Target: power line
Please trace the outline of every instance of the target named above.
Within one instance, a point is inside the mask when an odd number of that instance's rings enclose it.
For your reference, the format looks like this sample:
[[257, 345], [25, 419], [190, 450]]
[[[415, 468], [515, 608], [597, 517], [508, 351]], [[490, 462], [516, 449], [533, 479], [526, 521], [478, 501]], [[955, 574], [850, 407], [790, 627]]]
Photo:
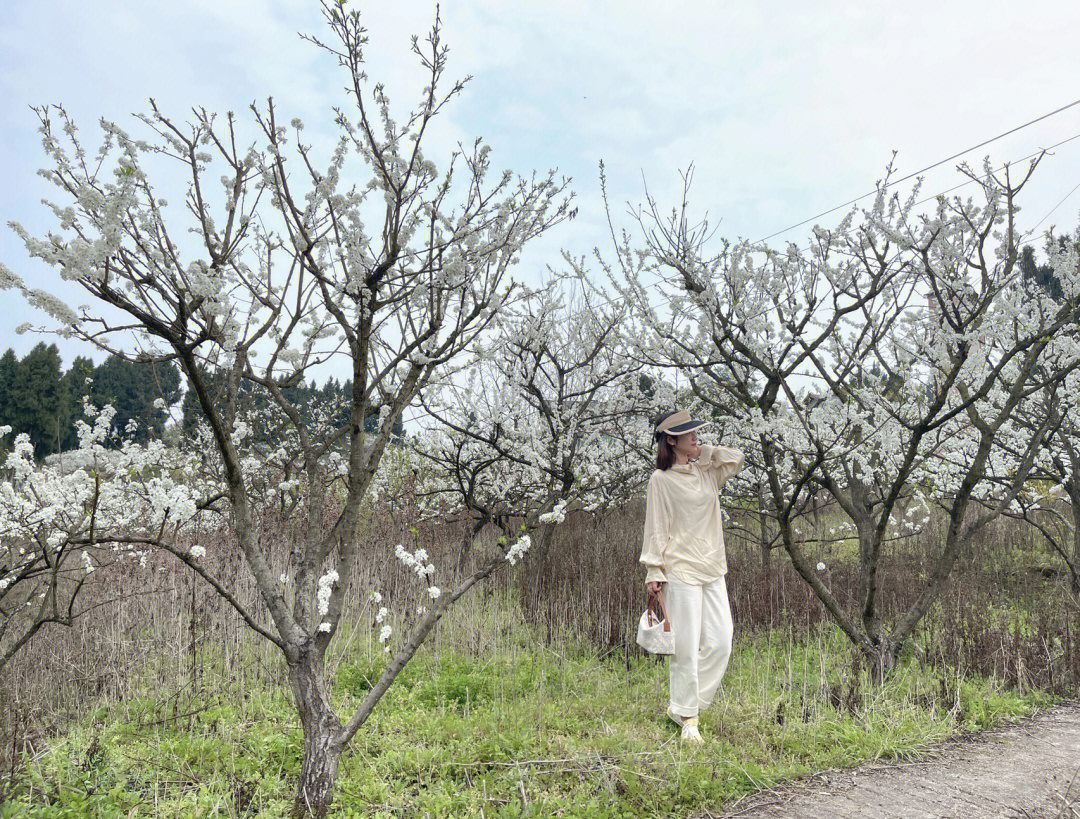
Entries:
[[[896, 185], [972, 151], [978, 149], [1040, 121], [1080, 104], [1079, 99], [998, 135], [907, 175], [884, 186], [885, 187]], [[767, 236], [757, 242], [760, 243], [840, 209], [852, 204], [868, 196], [874, 195], [879, 191], [875, 190], [857, 197], [851, 200]]]
[[[1044, 149], [1040, 149], [1020, 158], [1009, 161], [994, 169], [994, 173], [1001, 171], [1008, 165], [1028, 160], [1043, 152], [1052, 150], [1080, 138], [1079, 132]], [[969, 185], [976, 181], [970, 178], [965, 181], [913, 203], [912, 207], [924, 204]], [[662, 283], [672, 284], [675, 278], [659, 276], [659, 281], [643, 285], [643, 289], [658, 286]], [[659, 299], [670, 306], [671, 298], [660, 292]], [[845, 231], [838, 232], [833, 236], [846, 236], [856, 228], [852, 227]], [[1034, 231], [1034, 227], [1021, 236], [1021, 240]], [[611, 298], [604, 303], [610, 305], [616, 300]], [[1051, 212], [1061, 205], [1061, 201]], [[650, 307], [654, 306], [650, 303]]]
[[1078, 189], [1080, 189], [1080, 182], [1078, 182], [1056, 205], [1025, 234], [1025, 236], [1033, 232], [1059, 207]]

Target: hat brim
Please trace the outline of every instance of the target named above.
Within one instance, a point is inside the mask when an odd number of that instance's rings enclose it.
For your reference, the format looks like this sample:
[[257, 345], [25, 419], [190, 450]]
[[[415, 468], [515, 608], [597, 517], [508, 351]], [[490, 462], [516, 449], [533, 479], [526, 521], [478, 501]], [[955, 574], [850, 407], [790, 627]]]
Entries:
[[707, 425], [710, 421], [692, 420], [681, 424], [677, 425], [666, 430], [663, 430], [662, 434], [677, 436], [697, 429]]

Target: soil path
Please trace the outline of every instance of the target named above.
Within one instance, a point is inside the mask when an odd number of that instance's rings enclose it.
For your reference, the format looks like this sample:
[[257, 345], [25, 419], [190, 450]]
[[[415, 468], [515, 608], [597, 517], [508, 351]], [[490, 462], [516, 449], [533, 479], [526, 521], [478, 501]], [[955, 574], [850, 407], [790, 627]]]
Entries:
[[703, 814], [721, 819], [774, 819], [793, 816], [801, 819], [878, 818], [900, 819], [1009, 817], [1013, 819], [1080, 819], [1080, 703], [1071, 703], [1043, 712], [1028, 720], [955, 740], [936, 749], [925, 760], [895, 764], [873, 763], [846, 770], [823, 773], [784, 788], [754, 794], [729, 807], [724, 814]]

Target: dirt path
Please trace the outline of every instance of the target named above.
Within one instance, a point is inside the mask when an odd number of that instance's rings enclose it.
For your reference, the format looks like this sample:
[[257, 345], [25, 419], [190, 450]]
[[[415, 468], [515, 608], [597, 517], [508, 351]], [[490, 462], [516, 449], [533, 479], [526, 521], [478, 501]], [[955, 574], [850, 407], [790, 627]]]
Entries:
[[790, 787], [754, 794], [729, 807], [726, 813], [715, 815], [717, 819], [775, 819], [782, 816], [803, 819], [875, 818], [900, 819], [1010, 817], [1016, 819], [1080, 819], [1080, 703], [1070, 703], [1045, 712], [1029, 720], [949, 742], [923, 761], [892, 764], [877, 763], [818, 775]]

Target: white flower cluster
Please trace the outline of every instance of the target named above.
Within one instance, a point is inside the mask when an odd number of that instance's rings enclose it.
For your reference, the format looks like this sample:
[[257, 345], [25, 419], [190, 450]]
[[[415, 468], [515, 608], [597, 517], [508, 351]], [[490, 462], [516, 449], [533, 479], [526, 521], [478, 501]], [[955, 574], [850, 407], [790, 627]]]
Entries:
[[567, 501], [563, 500], [558, 503], [550, 512], [540, 515], [538, 519], [539, 523], [561, 523], [565, 521], [566, 513]]
[[427, 562], [428, 555], [425, 549], [419, 548], [414, 554], [405, 549], [402, 544], [398, 544], [395, 548], [395, 555], [407, 566], [412, 568], [419, 578], [423, 579], [433, 574], [435, 570], [434, 564]]
[[506, 559], [512, 566], [527, 552], [531, 545], [531, 540], [528, 534], [524, 534], [507, 550]]
[[189, 553], [192, 557], [196, 559], [200, 559], [204, 558], [206, 554], [206, 548], [200, 545], [195, 545], [190, 548]]
[[317, 585], [317, 591], [316, 595], [318, 610], [320, 617], [324, 616], [328, 613], [331, 594], [333, 586], [338, 581], [339, 577], [337, 570], [331, 569], [319, 578]]
[[[418, 487], [424, 514], [434, 518], [446, 508], [464, 503], [476, 509], [495, 509], [505, 516], [552, 525], [565, 523], [570, 509], [597, 510], [634, 496], [651, 469], [640, 455], [641, 443], [650, 439], [649, 419], [671, 395], [659, 377], [646, 390], [641, 368], [629, 355], [628, 337], [633, 334], [625, 308], [592, 291], [597, 286], [586, 276], [553, 274], [547, 282], [501, 308], [488, 333], [469, 346], [474, 359], [459, 381], [429, 385], [424, 402], [446, 424], [429, 426], [414, 440], [426, 463]], [[511, 561], [516, 562], [527, 548], [528, 540], [508, 547]]]

